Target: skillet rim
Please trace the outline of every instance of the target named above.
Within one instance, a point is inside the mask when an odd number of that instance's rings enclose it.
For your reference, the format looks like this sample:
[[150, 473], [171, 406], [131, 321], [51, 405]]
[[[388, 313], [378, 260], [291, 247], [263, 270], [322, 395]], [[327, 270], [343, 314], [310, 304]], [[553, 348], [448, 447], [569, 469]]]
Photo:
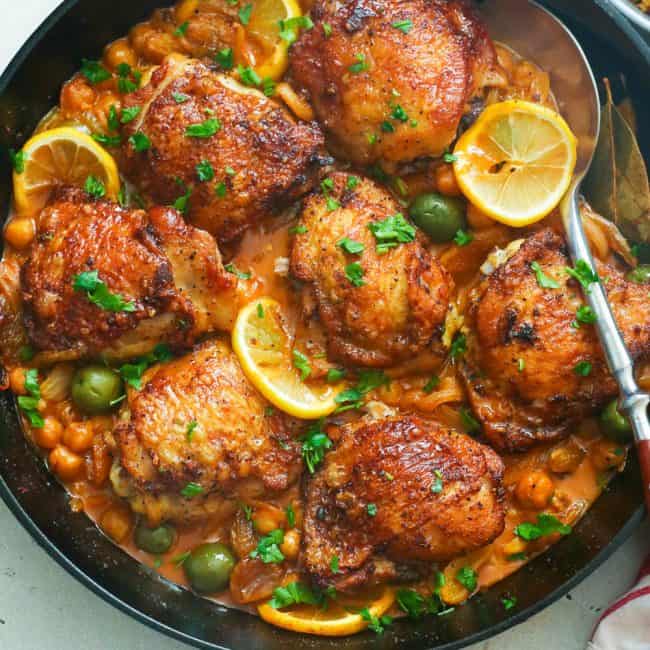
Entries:
[[[41, 530], [23, 507], [0, 474], [0, 496], [11, 512], [39, 546], [69, 574], [105, 602], [150, 628], [196, 648], [211, 650], [233, 650], [213, 642], [207, 642], [181, 631], [158, 620], [129, 604], [100, 584], [64, 554], [54, 542]], [[564, 596], [601, 566], [631, 535], [643, 520], [644, 508], [641, 504], [607, 544], [589, 561], [569, 579], [532, 605], [525, 609], [466, 637], [433, 647], [431, 650], [459, 650], [473, 644], [493, 637], [527, 620]], [[81, 0], [64, 0], [47, 16], [25, 41], [0, 75], [0, 95], [4, 92], [23, 62], [54, 25], [68, 13]], [[617, 9], [611, 0], [593, 0], [594, 4], [616, 24], [632, 45], [645, 59], [650, 69], [650, 46]]]

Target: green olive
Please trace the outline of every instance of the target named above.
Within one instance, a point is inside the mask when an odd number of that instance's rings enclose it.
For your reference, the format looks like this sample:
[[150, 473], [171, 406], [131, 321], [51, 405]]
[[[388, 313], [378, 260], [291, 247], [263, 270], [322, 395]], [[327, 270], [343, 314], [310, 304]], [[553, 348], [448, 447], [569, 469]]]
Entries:
[[162, 525], [155, 528], [149, 528], [142, 522], [135, 528], [134, 539], [135, 543], [138, 548], [152, 554], [161, 554], [166, 552], [170, 549], [174, 542], [176, 537], [175, 529], [168, 525]]
[[74, 403], [85, 414], [98, 414], [106, 412], [112, 409], [116, 401], [123, 393], [123, 385], [120, 376], [110, 368], [100, 365], [91, 365], [80, 368], [74, 375], [71, 392]]
[[650, 284], [650, 265], [640, 265], [628, 273], [627, 279], [633, 282], [640, 284]]
[[601, 429], [608, 438], [619, 441], [629, 438], [631, 431], [631, 427], [627, 418], [618, 411], [618, 405], [617, 400], [612, 400], [601, 413], [600, 418]]
[[466, 228], [465, 204], [463, 200], [456, 198], [443, 196], [435, 193], [418, 195], [409, 208], [410, 215], [416, 225], [424, 231], [434, 242], [441, 243], [451, 241], [459, 230]]
[[190, 556], [183, 564], [185, 574], [193, 589], [202, 593], [212, 593], [220, 591], [226, 588], [229, 582], [229, 578], [236, 561], [232, 551], [222, 543], [214, 542], [200, 545], [193, 550]]

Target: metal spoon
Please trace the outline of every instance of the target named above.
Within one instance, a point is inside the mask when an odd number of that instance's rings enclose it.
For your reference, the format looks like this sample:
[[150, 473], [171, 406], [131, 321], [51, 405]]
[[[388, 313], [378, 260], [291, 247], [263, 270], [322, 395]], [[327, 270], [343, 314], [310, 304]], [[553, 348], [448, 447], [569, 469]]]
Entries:
[[[596, 83], [590, 66], [583, 51], [573, 35], [563, 23], [544, 8], [529, 0], [490, 0], [482, 8], [492, 39], [506, 43], [525, 58], [535, 62], [551, 74], [551, 85], [560, 110], [578, 139], [578, 157], [572, 185], [560, 205], [570, 253], [574, 263], [583, 259], [591, 269], [596, 270], [583, 228], [578, 205], [580, 185], [591, 164], [599, 134], [600, 122], [600, 105]], [[609, 367], [621, 391], [620, 410], [627, 415], [633, 429], [642, 473], [645, 507], [650, 513], [650, 422], [648, 418], [648, 407], [650, 396], [639, 389], [634, 376], [634, 365], [613, 316], [602, 283], [593, 283], [586, 295], [587, 301], [597, 317], [596, 326]]]

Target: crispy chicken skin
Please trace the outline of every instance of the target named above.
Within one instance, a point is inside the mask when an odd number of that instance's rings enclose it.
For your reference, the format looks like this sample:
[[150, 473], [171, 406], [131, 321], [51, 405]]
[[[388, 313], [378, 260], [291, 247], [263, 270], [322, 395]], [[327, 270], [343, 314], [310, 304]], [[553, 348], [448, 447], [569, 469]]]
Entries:
[[[578, 420], [592, 413], [617, 394], [616, 385], [608, 370], [594, 327], [588, 324], [574, 325], [577, 309], [585, 304], [580, 284], [566, 273], [565, 267], [571, 266], [563, 239], [549, 228], [528, 238], [508, 261], [496, 270], [479, 286], [470, 309], [470, 324], [473, 329], [464, 374], [473, 409], [482, 424], [485, 435], [496, 448], [507, 451], [522, 451], [539, 441], [553, 440], [564, 436]], [[633, 359], [647, 358], [650, 353], [650, 297], [647, 287], [627, 281], [619, 270], [610, 265], [598, 264], [597, 270], [605, 285], [613, 312]], [[560, 283], [560, 289], [546, 289], [539, 286], [531, 266], [536, 260], [544, 274]], [[583, 377], [576, 371], [576, 365], [583, 362], [592, 364], [591, 373]]]
[[[502, 487], [503, 463], [493, 450], [469, 437], [434, 422], [411, 417], [391, 417], [383, 420], [361, 420], [344, 426], [332, 435], [339, 438], [336, 448], [327, 454], [322, 468], [306, 482], [303, 561], [307, 570], [319, 584], [345, 589], [367, 581], [391, 578], [391, 561], [442, 561], [492, 542], [504, 529], [504, 512]], [[339, 559], [339, 574], [333, 574], [330, 561], [336, 555]]]
[[[40, 215], [37, 237], [21, 273], [21, 283], [25, 325], [31, 343], [40, 351], [65, 353], [71, 358], [104, 353], [110, 357], [126, 358], [150, 350], [157, 342], [164, 341], [179, 346], [190, 345], [199, 334], [228, 327], [234, 319], [236, 279], [224, 270], [216, 243], [209, 234], [186, 224], [179, 213], [171, 208], [156, 207], [148, 211], [127, 209], [108, 201], [95, 199], [78, 189], [61, 189]], [[108, 311], [90, 301], [85, 291], [76, 291], [73, 287], [75, 275], [96, 270], [110, 292], [134, 303], [133, 311]]]
[[[387, 191], [368, 179], [359, 179], [355, 189], [347, 189], [349, 174], [335, 173], [329, 177], [333, 182], [333, 188], [327, 197], [320, 193], [313, 194], [305, 202], [299, 223], [307, 230], [296, 235], [291, 252], [291, 273], [308, 285], [305, 292], [313, 292], [319, 316], [327, 332], [330, 355], [338, 360], [357, 365], [379, 367], [388, 366], [417, 355], [439, 334], [446, 315], [452, 284], [450, 276], [425, 248], [419, 236], [413, 242], [401, 244], [380, 255], [376, 251], [377, 242], [368, 227], [371, 222], [380, 221], [400, 212], [399, 206]], [[363, 269], [363, 286], [356, 288], [346, 276], [346, 265], [357, 261]], [[348, 254], [337, 244], [345, 237], [364, 244], [362, 254]], [[338, 200], [340, 207], [330, 211], [327, 198]]]
[[[335, 151], [358, 165], [381, 161], [392, 163], [409, 161], [422, 156], [440, 156], [453, 140], [469, 100], [480, 94], [483, 86], [489, 82], [496, 64], [496, 55], [485, 28], [464, 2], [456, 0], [349, 0], [318, 0], [311, 12], [316, 27], [304, 31], [291, 52], [291, 73], [298, 86], [306, 91]], [[392, 25], [411, 22], [412, 26], [407, 34]], [[331, 36], [326, 35], [323, 28], [324, 23], [331, 25]]]
[[[155, 202], [169, 204], [191, 190], [186, 213], [191, 222], [215, 235], [220, 242], [230, 241], [248, 227], [285, 208], [307, 190], [320, 166], [323, 138], [317, 124], [297, 123], [284, 108], [255, 89], [245, 88], [229, 77], [213, 72], [203, 64], [193, 60], [180, 61], [171, 58], [154, 71], [149, 83], [125, 99], [124, 109], [141, 106], [140, 114], [124, 128], [126, 137], [122, 152], [123, 171], [145, 195]], [[206, 137], [191, 137], [186, 134], [189, 126], [202, 124], [207, 120], [218, 120], [215, 133]], [[151, 142], [151, 148], [138, 152], [129, 138], [138, 132], [145, 134]], [[201, 181], [196, 166], [204, 162], [211, 165], [215, 177]], [[174, 98], [180, 95], [188, 98], [179, 102]]]
[[[129, 390], [127, 400], [114, 434], [119, 452], [119, 470], [113, 472], [113, 481], [119, 493], [127, 496], [136, 511], [145, 513], [151, 520], [172, 519], [193, 520], [235, 507], [236, 498], [253, 498], [266, 492], [283, 490], [297, 480], [302, 468], [299, 445], [290, 438], [284, 417], [280, 414], [267, 415], [264, 410], [268, 405], [248, 382], [230, 346], [220, 339], [203, 343], [190, 353], [171, 362], [152, 368], [145, 377], [145, 384], [141, 391]], [[200, 495], [186, 498], [180, 493], [189, 483], [195, 483], [203, 489]]]

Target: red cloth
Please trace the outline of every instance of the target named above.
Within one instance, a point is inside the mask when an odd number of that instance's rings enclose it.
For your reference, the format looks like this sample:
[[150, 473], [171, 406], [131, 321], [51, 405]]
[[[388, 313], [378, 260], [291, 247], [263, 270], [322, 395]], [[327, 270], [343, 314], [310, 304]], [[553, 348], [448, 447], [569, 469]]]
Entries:
[[635, 584], [629, 591], [624, 594], [605, 611], [600, 618], [595, 628], [592, 640], [589, 645], [589, 650], [650, 650], [650, 555], [641, 568]]

